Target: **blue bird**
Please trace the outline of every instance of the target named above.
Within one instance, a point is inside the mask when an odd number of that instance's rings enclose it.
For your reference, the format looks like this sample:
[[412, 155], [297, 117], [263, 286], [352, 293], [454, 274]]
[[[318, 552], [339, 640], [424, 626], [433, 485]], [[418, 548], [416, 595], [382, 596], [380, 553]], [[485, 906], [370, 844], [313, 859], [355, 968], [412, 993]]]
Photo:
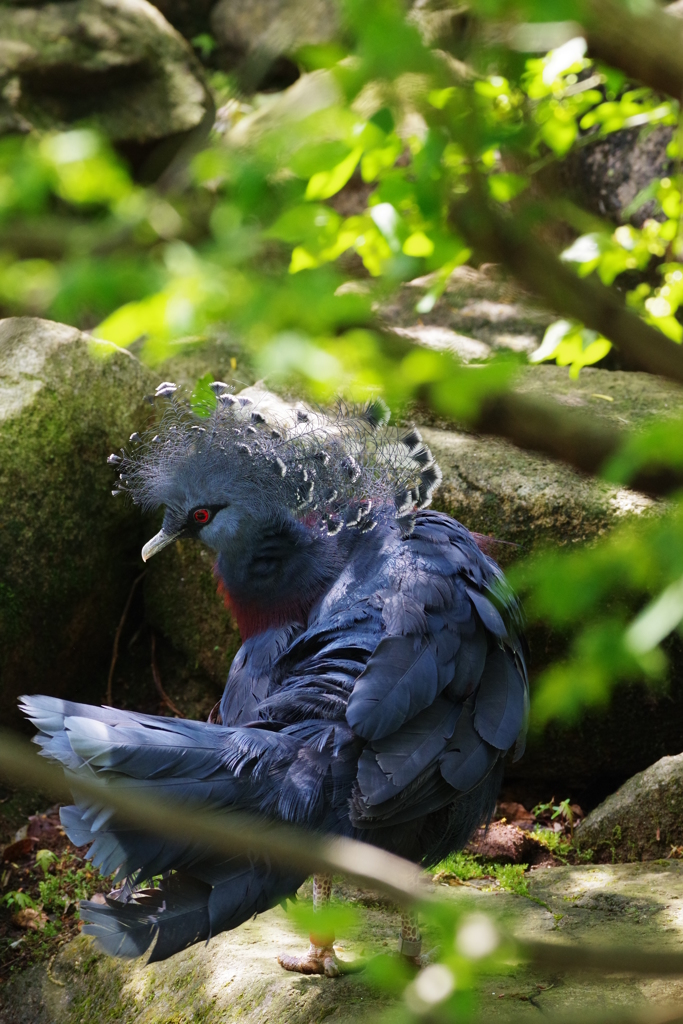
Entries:
[[[36, 726], [43, 755], [62, 764], [70, 781], [92, 774], [201, 808], [238, 808], [321, 832], [361, 839], [429, 867], [464, 845], [480, 822], [491, 819], [507, 753], [522, 754], [528, 706], [528, 686], [520, 611], [500, 569], [459, 522], [428, 507], [442, 475], [417, 430], [392, 428], [380, 401], [360, 410], [341, 408], [335, 417], [287, 406], [265, 393], [233, 394], [223, 382], [214, 382], [215, 408], [196, 411], [168, 381], [156, 390], [166, 409], [157, 435], [133, 436], [134, 448], [109, 457], [119, 474], [118, 487], [145, 509], [166, 508], [161, 529], [142, 549], [145, 560], [180, 537], [194, 537], [217, 552], [216, 575], [244, 639], [231, 667], [222, 699], [209, 723], [159, 717], [40, 696], [23, 697], [22, 708]], [[108, 954], [131, 957], [150, 951], [155, 962], [241, 923], [296, 891], [305, 878], [296, 871], [245, 856], [218, 859], [191, 839], [171, 841], [137, 832], [75, 790], [75, 804], [60, 811], [66, 832], [104, 874], [116, 873], [118, 886], [103, 903], [81, 903], [85, 928]], [[338, 974], [332, 936], [311, 936], [311, 948], [302, 956], [280, 955], [282, 966], [307, 973]], [[404, 917], [398, 946], [404, 955], [418, 959], [421, 946], [415, 919]], [[319, 875], [313, 884], [316, 907], [329, 898], [330, 879]], [[161, 874], [161, 884], [143, 889], [142, 883]]]

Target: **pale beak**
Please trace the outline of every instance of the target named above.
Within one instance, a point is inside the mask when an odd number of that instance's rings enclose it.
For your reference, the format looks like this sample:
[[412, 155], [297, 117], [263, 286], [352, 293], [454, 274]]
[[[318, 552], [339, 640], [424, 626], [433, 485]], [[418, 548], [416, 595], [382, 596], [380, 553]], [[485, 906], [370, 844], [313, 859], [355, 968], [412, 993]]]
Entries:
[[141, 554], [142, 558], [145, 562], [155, 554], [176, 540], [180, 533], [168, 533], [163, 528], [143, 546]]

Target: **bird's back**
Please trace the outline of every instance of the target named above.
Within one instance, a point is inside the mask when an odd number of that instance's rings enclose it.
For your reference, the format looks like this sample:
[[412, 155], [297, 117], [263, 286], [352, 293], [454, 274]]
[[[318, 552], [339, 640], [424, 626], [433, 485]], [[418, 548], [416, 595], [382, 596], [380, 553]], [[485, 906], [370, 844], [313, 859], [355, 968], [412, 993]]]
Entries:
[[[354, 538], [338, 577], [313, 607], [307, 623], [269, 630], [247, 641], [235, 658], [221, 706], [223, 724], [276, 730], [287, 743], [292, 735], [300, 739], [299, 753], [278, 784], [277, 816], [319, 827], [332, 827], [421, 860], [433, 861], [463, 843], [493, 808], [505, 753], [512, 747], [521, 752], [527, 708], [527, 683], [518, 609], [496, 564], [479, 550], [470, 532], [444, 513], [421, 511], [408, 537], [393, 523]], [[273, 805], [273, 790], [265, 798]]]

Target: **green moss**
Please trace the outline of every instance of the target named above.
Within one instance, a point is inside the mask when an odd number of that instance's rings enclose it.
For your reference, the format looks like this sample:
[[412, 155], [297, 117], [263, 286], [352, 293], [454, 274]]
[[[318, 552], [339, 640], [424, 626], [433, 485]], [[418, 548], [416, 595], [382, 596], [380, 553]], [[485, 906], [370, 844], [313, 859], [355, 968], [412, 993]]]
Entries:
[[[125, 442], [130, 432], [150, 413], [143, 410], [142, 399], [149, 386], [148, 372], [129, 356], [116, 352], [105, 360], [91, 356], [86, 339], [75, 331], [73, 340], [53, 350], [40, 369], [41, 390], [15, 414], [0, 421], [0, 563], [3, 567], [3, 583], [0, 589], [0, 710], [12, 720], [16, 694], [38, 690], [101, 699], [101, 693], [89, 692], [102, 659], [107, 655], [135, 565], [140, 535], [140, 515], [124, 502], [111, 499], [113, 472], [106, 464], [107, 453]], [[65, 330], [42, 321], [16, 321], [18, 336], [0, 342], [0, 363], [7, 352], [16, 361], [48, 339], [51, 330]]]
[[476, 855], [470, 854], [464, 851], [459, 851], [450, 855], [431, 871], [446, 878], [450, 876], [462, 881], [468, 881], [476, 879], [490, 878], [497, 882], [501, 889], [518, 895], [529, 896], [528, 884], [524, 874], [528, 869], [528, 865], [503, 865], [491, 863]]
[[82, 937], [72, 943], [60, 963], [59, 980], [68, 981], [70, 998], [64, 1024], [90, 1024], [95, 1021], [99, 1024], [131, 1024], [137, 1015], [134, 999], [124, 992], [124, 971], [120, 969], [118, 963], [97, 952], [89, 939]]
[[217, 584], [213, 571], [214, 554], [196, 541], [184, 540], [176, 543], [151, 560], [145, 582], [145, 606], [148, 620], [166, 636], [188, 661], [190, 668], [201, 669], [218, 686], [223, 687], [233, 658], [241, 643], [239, 633], [217, 590]]

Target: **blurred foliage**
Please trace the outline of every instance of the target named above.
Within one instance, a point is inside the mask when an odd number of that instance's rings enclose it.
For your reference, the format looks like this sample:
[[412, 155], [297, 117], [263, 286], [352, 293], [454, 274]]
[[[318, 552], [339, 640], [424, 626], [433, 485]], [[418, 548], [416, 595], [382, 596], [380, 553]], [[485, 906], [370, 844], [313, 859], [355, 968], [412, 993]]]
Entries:
[[[581, 37], [565, 38], [546, 54], [535, 39], [580, 18], [582, 8], [572, 0], [549, 6], [536, 0], [478, 0], [472, 5], [482, 29], [453, 47], [459, 59], [428, 47], [398, 0], [346, 0], [344, 43], [305, 47], [296, 57], [309, 75], [297, 82], [286, 104], [277, 96], [239, 97], [230, 78], [216, 73], [214, 84], [223, 104], [215, 133], [184, 173], [157, 189], [137, 184], [109, 143], [84, 125], [62, 133], [0, 139], [0, 307], [5, 315], [43, 315], [78, 326], [135, 351], [153, 366], [183, 347], [225, 332], [239, 339], [259, 376], [303, 389], [320, 402], [341, 391], [353, 399], [381, 389], [397, 416], [417, 400], [456, 422], [472, 422], [486, 397], [510, 388], [525, 357], [507, 352], [465, 367], [450, 353], [408, 346], [381, 329], [374, 310], [407, 280], [430, 274], [428, 289], [415, 306], [416, 316], [430, 312], [455, 268], [472, 258], [451, 217], [453, 201], [469, 194], [474, 177], [485, 182], [489, 202], [531, 234], [555, 225], [574, 237], [561, 256], [581, 276], [593, 275], [622, 293], [633, 310], [675, 342], [683, 341], [683, 250], [682, 246], [679, 101], [628, 81], [621, 71], [592, 60]], [[618, 680], [666, 680], [666, 656], [660, 644], [683, 620], [683, 536], [680, 504], [675, 502], [584, 547], [558, 548], [519, 565], [512, 574], [530, 617], [567, 634], [567, 657], [537, 680], [532, 713], [538, 726], [553, 717], [575, 718], [585, 706], [607, 702]], [[627, 211], [631, 217], [648, 202], [656, 211], [640, 226], [607, 224], [545, 187], [542, 172], [600, 136], [628, 127], [648, 133], [657, 125], [672, 126], [671, 173], [642, 192]], [[628, 442], [604, 470], [605, 478], [623, 485], [643, 464], [682, 467], [681, 420], [654, 422]], [[571, 319], [553, 323], [531, 361], [553, 359], [574, 375], [608, 355], [611, 342]], [[339, 196], [363, 197], [349, 215]], [[208, 53], [212, 40], [199, 36], [195, 45]], [[508, 18], [515, 32], [497, 31]]]

